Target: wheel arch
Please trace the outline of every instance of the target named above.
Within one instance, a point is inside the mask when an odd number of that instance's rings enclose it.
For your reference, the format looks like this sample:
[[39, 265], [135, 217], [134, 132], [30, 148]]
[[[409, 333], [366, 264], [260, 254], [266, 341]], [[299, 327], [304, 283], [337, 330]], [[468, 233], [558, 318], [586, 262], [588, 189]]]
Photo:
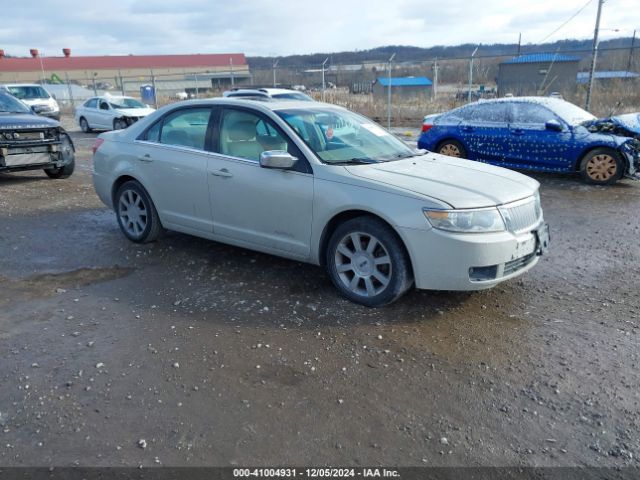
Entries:
[[129, 174], [122, 174], [115, 180], [112, 186], [111, 191], [111, 201], [113, 209], [115, 210], [115, 200], [116, 202], [115, 196], [119, 188], [125, 183], [129, 181], [135, 181], [144, 189], [147, 194], [151, 199], [151, 196], [140, 180]]
[[318, 253], [318, 258], [320, 266], [326, 266], [326, 251], [328, 247], [329, 241], [334, 231], [343, 223], [349, 220], [360, 217], [372, 217], [384, 223], [398, 238], [401, 244], [405, 254], [409, 260], [412, 276], [414, 271], [413, 259], [405, 241], [400, 231], [392, 225], [390, 221], [375, 213], [361, 209], [349, 209], [335, 214], [326, 224], [320, 238]]

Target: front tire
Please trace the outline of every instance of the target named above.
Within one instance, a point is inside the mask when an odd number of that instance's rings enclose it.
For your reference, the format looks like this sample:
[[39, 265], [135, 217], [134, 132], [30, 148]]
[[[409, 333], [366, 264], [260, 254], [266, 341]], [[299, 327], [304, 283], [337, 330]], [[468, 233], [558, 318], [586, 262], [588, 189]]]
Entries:
[[75, 167], [75, 151], [72, 143], [67, 134], [63, 133], [61, 140], [60, 149], [63, 160], [63, 166], [57, 168], [45, 169], [45, 173], [51, 178], [56, 179], [65, 179], [69, 177], [73, 174]]
[[608, 148], [597, 148], [587, 153], [583, 158], [580, 164], [580, 172], [582, 179], [589, 183], [600, 185], [609, 185], [614, 183], [623, 177], [624, 164], [622, 159], [618, 152]]
[[379, 219], [367, 215], [349, 220], [338, 226], [331, 236], [326, 253], [326, 264], [329, 275], [334, 285], [343, 296], [352, 301], [370, 307], [379, 307], [392, 303], [403, 295], [414, 284], [409, 260], [401, 240], [393, 230]]
[[467, 153], [463, 145], [459, 142], [455, 140], [445, 140], [439, 144], [437, 149], [437, 153], [444, 155], [453, 157], [458, 158], [466, 158]]
[[146, 243], [155, 241], [158, 237], [162, 228], [160, 220], [154, 205], [145, 189], [136, 181], [127, 181], [117, 190], [114, 201], [118, 223], [123, 234], [131, 241], [137, 243]]
[[125, 120], [121, 119], [115, 119], [114, 122], [114, 130], [119, 130], [126, 129], [128, 125], [127, 124]]

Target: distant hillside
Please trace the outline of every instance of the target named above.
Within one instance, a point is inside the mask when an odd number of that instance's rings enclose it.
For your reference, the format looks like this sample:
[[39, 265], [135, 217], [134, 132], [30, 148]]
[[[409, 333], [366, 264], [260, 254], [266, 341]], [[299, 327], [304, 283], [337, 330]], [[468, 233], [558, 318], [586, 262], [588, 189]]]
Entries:
[[[329, 56], [331, 64], [359, 64], [365, 62], [386, 62], [392, 54], [396, 53], [395, 62], [402, 62], [420, 61], [438, 59], [468, 58], [476, 47], [476, 44], [463, 44], [455, 46], [435, 46], [426, 48], [411, 46], [390, 45], [367, 50], [331, 53], [319, 53], [303, 55], [294, 55], [282, 57], [246, 57], [250, 67], [256, 69], [271, 69], [274, 59], [278, 58], [280, 68], [293, 67], [297, 68], [304, 67], [317, 67]], [[581, 56], [589, 56], [592, 45], [592, 40], [561, 40], [551, 43], [522, 45], [520, 53], [547, 52], [568, 52], [581, 53]], [[515, 44], [497, 44], [481, 45], [476, 55], [481, 57], [516, 55], [519, 47]], [[631, 48], [631, 37], [626, 37], [607, 40], [600, 42], [600, 50]], [[636, 48], [640, 47], [637, 41]]]

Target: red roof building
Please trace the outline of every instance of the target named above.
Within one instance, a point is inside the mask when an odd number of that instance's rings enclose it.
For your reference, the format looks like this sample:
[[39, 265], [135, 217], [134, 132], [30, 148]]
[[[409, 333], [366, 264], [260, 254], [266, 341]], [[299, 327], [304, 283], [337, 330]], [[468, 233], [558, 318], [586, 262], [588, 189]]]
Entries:
[[244, 53], [214, 54], [82, 56], [73, 56], [70, 49], [62, 49], [63, 56], [40, 56], [38, 50], [31, 48], [29, 57], [8, 57], [0, 48], [0, 83], [31, 83], [35, 82], [56, 83], [72, 82], [90, 87], [97, 84], [111, 85], [115, 88], [137, 90], [140, 85], [151, 82], [152, 76], [158, 84], [158, 89], [179, 90], [205, 88], [224, 88], [251, 77]]

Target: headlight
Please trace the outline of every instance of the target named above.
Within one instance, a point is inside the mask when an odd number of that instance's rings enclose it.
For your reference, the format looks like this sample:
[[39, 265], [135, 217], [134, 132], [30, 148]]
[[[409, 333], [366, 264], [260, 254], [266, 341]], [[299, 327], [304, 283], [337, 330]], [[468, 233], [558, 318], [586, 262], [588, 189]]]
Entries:
[[430, 210], [424, 209], [423, 212], [427, 219], [434, 228], [453, 232], [466, 233], [475, 233], [498, 232], [505, 230], [505, 225], [502, 217], [499, 211], [495, 208], [485, 208], [487, 209], [465, 210]]

